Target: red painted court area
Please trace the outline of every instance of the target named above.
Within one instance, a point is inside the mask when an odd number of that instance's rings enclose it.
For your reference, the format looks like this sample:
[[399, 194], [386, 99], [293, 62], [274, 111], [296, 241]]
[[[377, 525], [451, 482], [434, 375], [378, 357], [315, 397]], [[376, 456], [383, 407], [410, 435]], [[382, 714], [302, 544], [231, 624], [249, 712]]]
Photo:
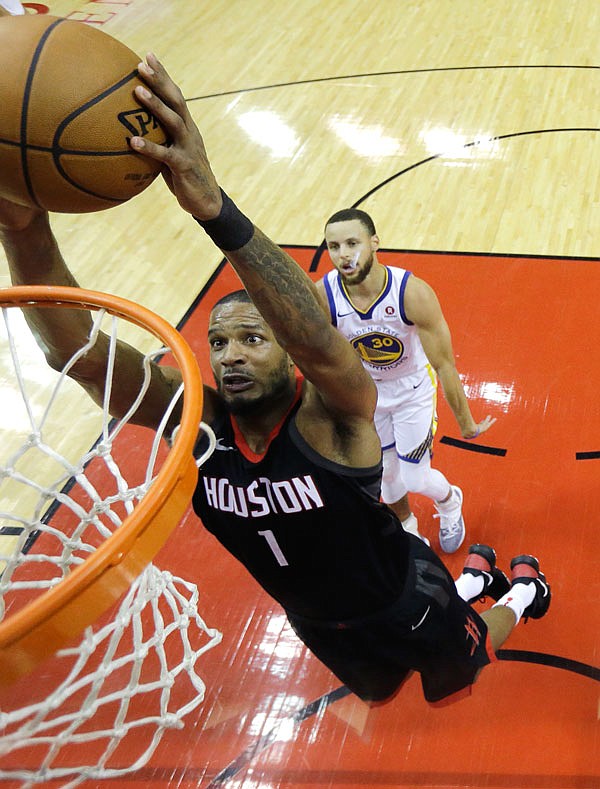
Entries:
[[[283, 613], [189, 512], [155, 562], [197, 583], [201, 591], [200, 610], [207, 623], [223, 631], [223, 642], [204, 656], [201, 673], [208, 687], [204, 704], [181, 731], [168, 731], [149, 765], [130, 777], [102, 782], [102, 786], [235, 787], [269, 789], [293, 787], [436, 787], [485, 787], [489, 789], [599, 789], [600, 753], [598, 710], [600, 631], [598, 623], [600, 532], [597, 499], [600, 464], [600, 417], [598, 399], [600, 327], [597, 318], [600, 264], [596, 261], [440, 254], [382, 252], [379, 260], [408, 268], [431, 284], [438, 294], [451, 329], [458, 366], [476, 419], [492, 414], [498, 421], [479, 444], [463, 445], [450, 410], [441, 395], [434, 464], [463, 489], [467, 541], [446, 563], [457, 576], [472, 541], [494, 545], [500, 566], [506, 570], [514, 554], [537, 554], [555, 595], [547, 618], [519, 625], [496, 663], [484, 671], [470, 698], [442, 709], [431, 709], [423, 699], [418, 678], [413, 677], [392, 703], [372, 709], [338, 688], [340, 683], [305, 650], [288, 627]], [[225, 265], [188, 316], [182, 331], [198, 355], [206, 382], [211, 381], [205, 345], [209, 306], [240, 283]], [[415, 498], [412, 502], [423, 532], [437, 549], [437, 527], [429, 501]], [[289, 248], [290, 254], [308, 271], [315, 249]], [[314, 277], [321, 276], [330, 263], [324, 256]], [[135, 436], [133, 432], [130, 463], [136, 464]]]

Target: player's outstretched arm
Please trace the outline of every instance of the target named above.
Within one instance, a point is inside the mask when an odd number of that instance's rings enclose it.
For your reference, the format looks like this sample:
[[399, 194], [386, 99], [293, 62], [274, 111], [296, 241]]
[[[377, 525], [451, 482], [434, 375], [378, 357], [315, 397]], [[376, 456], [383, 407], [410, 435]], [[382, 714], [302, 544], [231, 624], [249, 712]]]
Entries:
[[319, 301], [315, 286], [298, 265], [244, 216], [221, 190], [211, 168], [202, 137], [190, 114], [182, 94], [153, 54], [148, 54], [146, 63], [139, 64], [139, 72], [149, 88], [136, 87], [136, 96], [161, 122], [172, 143], [167, 147], [157, 145], [136, 136], [130, 141], [133, 149], [161, 162], [166, 181], [182, 207], [200, 221], [215, 243], [222, 249], [242, 280], [253, 301], [274, 332], [278, 341], [288, 352], [308, 380], [315, 385], [327, 409], [350, 418], [371, 419], [376, 400], [376, 389], [351, 346], [331, 325]]
[[[51, 285], [78, 287], [78, 283], [63, 259], [51, 229], [47, 213], [16, 205], [0, 198], [0, 240], [5, 250], [13, 285]], [[26, 308], [23, 313], [50, 366], [60, 371], [76, 351], [86, 343], [92, 324], [91, 314], [86, 310], [68, 309]], [[142, 356], [139, 351], [120, 341], [117, 346], [115, 376], [120, 385], [112, 387], [111, 410], [113, 416], [123, 416], [137, 395], [143, 377]], [[100, 406], [103, 402], [109, 342], [106, 335], [101, 334], [93, 348], [72, 367], [70, 374]], [[179, 371], [160, 368], [155, 365], [152, 370], [152, 382], [147, 395], [133, 421], [151, 427], [157, 426], [180, 380]]]

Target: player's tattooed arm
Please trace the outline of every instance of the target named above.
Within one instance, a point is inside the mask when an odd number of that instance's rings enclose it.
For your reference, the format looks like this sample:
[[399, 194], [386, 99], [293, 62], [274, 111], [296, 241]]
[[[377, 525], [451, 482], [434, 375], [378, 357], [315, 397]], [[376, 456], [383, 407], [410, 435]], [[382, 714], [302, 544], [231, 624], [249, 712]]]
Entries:
[[221, 191], [210, 164], [202, 136], [191, 116], [181, 91], [155, 56], [150, 53], [138, 69], [148, 88], [136, 88], [136, 96], [158, 119], [169, 134], [170, 146], [159, 146], [143, 138], [132, 137], [130, 144], [140, 153], [161, 162], [165, 179], [183, 209], [200, 221], [212, 239], [224, 252], [242, 280], [252, 299], [277, 338], [307, 379], [316, 387], [328, 411], [335, 410], [340, 417], [370, 420], [377, 399], [374, 385], [351, 346], [331, 325], [320, 304], [315, 286], [310, 279], [288, 255], [262, 233], [230, 203]]
[[290, 351], [297, 346], [311, 345], [318, 349], [322, 344], [323, 334], [330, 326], [320, 304], [316, 287], [294, 260], [256, 228], [252, 239], [243, 249], [225, 253], [242, 279], [255, 304], [274, 332], [280, 344]]
[[331, 324], [324, 310], [315, 285], [295, 261], [256, 227], [252, 239], [238, 251], [225, 253], [242, 280], [254, 303], [272, 329], [280, 345], [286, 350], [307, 379], [314, 384], [328, 403], [329, 407], [348, 414], [361, 415], [374, 408], [376, 396], [371, 379], [351, 345]]

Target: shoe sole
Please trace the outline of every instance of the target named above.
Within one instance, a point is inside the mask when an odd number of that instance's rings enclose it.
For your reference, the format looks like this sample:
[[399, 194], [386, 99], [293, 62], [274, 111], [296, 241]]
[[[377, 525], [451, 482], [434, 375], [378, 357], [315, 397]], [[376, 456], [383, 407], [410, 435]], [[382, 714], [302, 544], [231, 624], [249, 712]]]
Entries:
[[[511, 560], [510, 566], [511, 572], [519, 565], [523, 565], [529, 568], [532, 568], [536, 574], [539, 573], [539, 561], [534, 555], [519, 555]], [[537, 576], [531, 573], [531, 569], [525, 571], [526, 575], [531, 574], [532, 578]]]
[[[469, 557], [472, 556], [482, 557], [488, 563], [489, 567], [488, 573], [496, 566], [496, 551], [491, 547], [484, 544], [473, 544], [469, 547], [467, 561], [469, 561]], [[475, 569], [486, 569], [478, 567]], [[464, 565], [468, 567], [468, 564]]]
[[474, 574], [483, 573], [492, 577], [492, 579], [488, 586], [484, 589], [481, 596], [475, 599], [482, 601], [487, 597], [489, 597], [496, 601], [510, 590], [510, 582], [506, 574], [496, 566], [496, 553], [494, 549], [489, 546], [482, 544], [474, 544], [469, 547], [469, 553], [462, 572]]

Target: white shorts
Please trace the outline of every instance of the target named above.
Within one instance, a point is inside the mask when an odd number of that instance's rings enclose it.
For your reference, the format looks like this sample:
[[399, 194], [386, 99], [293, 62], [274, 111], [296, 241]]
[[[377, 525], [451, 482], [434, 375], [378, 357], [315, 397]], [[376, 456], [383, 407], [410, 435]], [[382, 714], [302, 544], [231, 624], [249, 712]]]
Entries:
[[428, 364], [425, 369], [413, 375], [405, 376], [395, 380], [376, 382], [378, 393], [378, 401], [375, 417], [375, 425], [384, 451], [394, 448], [400, 458], [409, 462], [419, 462], [425, 451], [430, 449], [437, 427], [437, 377], [432, 367]]

